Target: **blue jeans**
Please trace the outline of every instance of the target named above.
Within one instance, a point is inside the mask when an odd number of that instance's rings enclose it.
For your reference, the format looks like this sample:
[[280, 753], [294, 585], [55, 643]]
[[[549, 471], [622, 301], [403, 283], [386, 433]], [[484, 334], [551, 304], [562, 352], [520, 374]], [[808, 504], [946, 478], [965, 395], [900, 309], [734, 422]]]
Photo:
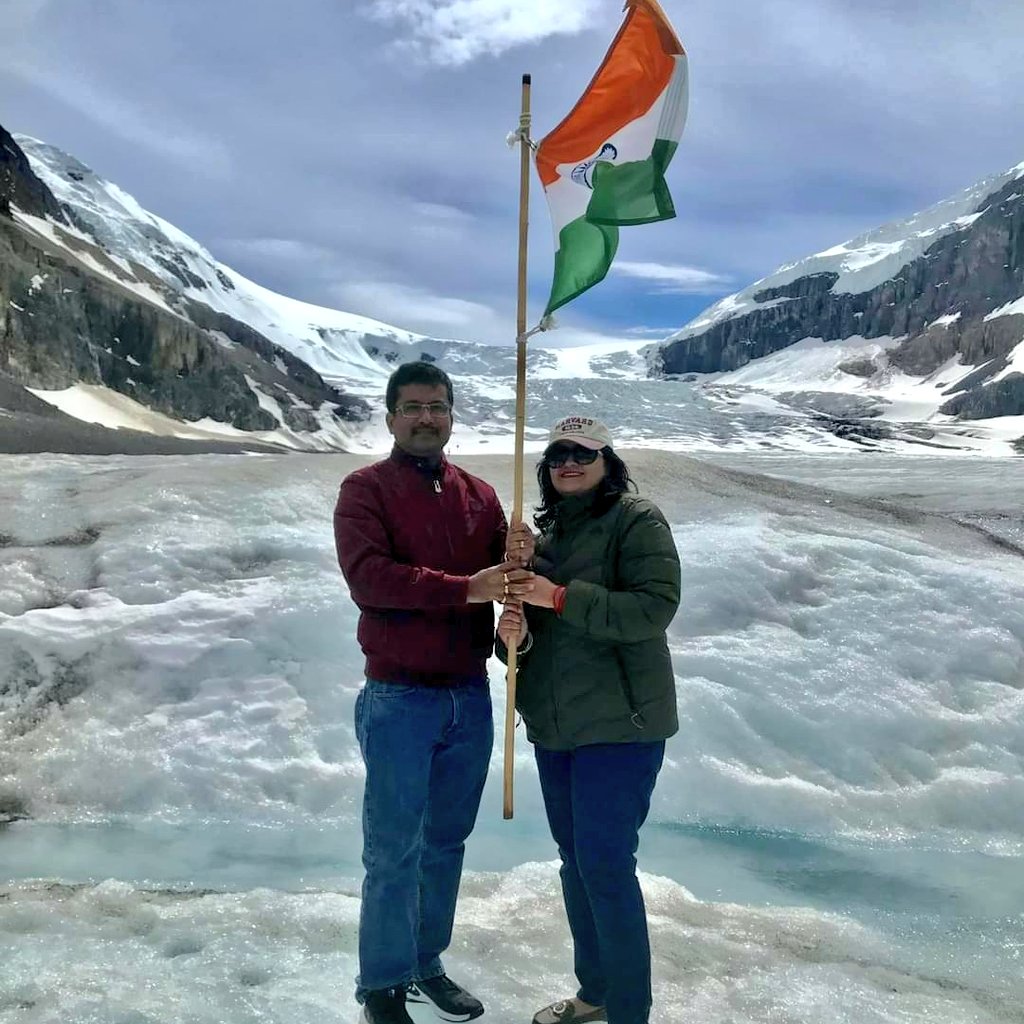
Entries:
[[651, 1006], [650, 950], [645, 907], [636, 874], [637, 835], [648, 813], [652, 793], [664, 756], [665, 742], [585, 745], [570, 751], [550, 751], [536, 745], [535, 754], [549, 824], [560, 853], [563, 896], [575, 950], [575, 971], [580, 984], [578, 997], [588, 1003], [606, 1007], [608, 1024], [647, 1024]]
[[441, 955], [450, 943], [466, 839], [475, 824], [493, 743], [493, 720], [487, 680], [441, 689], [368, 680], [356, 700], [355, 725], [366, 770], [363, 810], [363, 864], [365, 869], [359, 931], [359, 973], [356, 996], [361, 1002], [367, 991], [385, 989], [444, 974]]

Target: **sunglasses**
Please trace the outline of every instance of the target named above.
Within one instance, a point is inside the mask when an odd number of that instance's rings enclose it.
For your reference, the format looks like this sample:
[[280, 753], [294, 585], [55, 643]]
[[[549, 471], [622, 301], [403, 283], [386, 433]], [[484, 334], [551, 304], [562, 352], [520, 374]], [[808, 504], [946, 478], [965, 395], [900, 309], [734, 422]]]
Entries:
[[550, 449], [545, 453], [543, 461], [549, 468], [558, 468], [564, 466], [567, 462], [571, 461], [580, 466], [590, 465], [596, 461], [601, 452], [596, 450], [577, 445], [559, 445]]

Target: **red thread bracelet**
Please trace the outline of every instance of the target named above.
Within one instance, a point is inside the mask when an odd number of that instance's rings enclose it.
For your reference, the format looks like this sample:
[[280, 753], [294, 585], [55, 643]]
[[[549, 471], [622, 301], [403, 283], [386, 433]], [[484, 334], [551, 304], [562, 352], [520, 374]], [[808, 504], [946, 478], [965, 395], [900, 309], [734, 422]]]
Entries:
[[553, 605], [553, 609], [558, 616], [561, 616], [564, 608], [566, 598], [567, 590], [566, 586], [560, 584], [555, 590], [552, 597]]

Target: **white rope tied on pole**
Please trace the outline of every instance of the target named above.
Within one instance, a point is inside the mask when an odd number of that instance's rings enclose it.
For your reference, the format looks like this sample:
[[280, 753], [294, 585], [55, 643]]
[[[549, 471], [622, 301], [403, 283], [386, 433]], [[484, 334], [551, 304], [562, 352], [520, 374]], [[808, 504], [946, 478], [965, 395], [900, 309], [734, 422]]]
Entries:
[[536, 152], [539, 145], [530, 138], [530, 127], [531, 119], [529, 113], [521, 115], [519, 127], [506, 135], [506, 143], [510, 149], [514, 149], [520, 142], [524, 142], [532, 152]]
[[542, 318], [534, 328], [518, 336], [516, 340], [525, 342], [535, 334], [551, 330], [556, 329], [558, 325], [553, 315], [549, 314]]

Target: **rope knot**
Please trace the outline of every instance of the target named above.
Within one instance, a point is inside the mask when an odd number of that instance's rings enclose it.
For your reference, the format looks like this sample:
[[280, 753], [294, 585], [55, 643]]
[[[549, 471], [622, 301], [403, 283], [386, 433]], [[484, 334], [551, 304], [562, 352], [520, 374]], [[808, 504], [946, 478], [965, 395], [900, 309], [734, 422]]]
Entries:
[[520, 118], [520, 124], [518, 128], [506, 135], [506, 143], [510, 149], [514, 149], [520, 142], [525, 142], [529, 147], [531, 151], [535, 152], [537, 148], [537, 144], [530, 137], [530, 114], [523, 114]]

